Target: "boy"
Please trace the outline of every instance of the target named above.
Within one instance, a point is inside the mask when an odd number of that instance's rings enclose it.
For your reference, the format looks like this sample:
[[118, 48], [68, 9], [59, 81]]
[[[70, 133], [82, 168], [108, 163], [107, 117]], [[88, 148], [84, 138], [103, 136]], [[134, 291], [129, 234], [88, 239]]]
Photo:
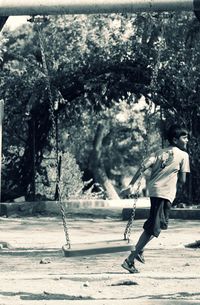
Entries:
[[151, 205], [149, 217], [143, 225], [144, 230], [139, 239], [135, 247], [135, 250], [131, 252], [127, 259], [123, 262], [122, 267], [132, 273], [138, 273], [138, 271], [135, 267], [134, 262], [135, 259], [142, 263], [145, 263], [143, 252], [144, 248], [153, 237], [158, 237], [162, 229], [167, 230], [168, 226], [169, 213], [171, 205], [176, 196], [177, 182], [184, 184], [186, 181], [186, 173], [190, 173], [189, 158], [188, 153], [186, 152], [188, 140], [188, 133], [186, 129], [178, 125], [174, 125], [169, 128], [167, 135], [167, 138], [169, 142], [169, 147], [159, 150], [148, 158], [143, 163], [131, 181], [127, 189], [122, 190], [121, 195], [124, 197], [130, 195], [133, 186], [142, 173], [149, 168], [151, 168], [151, 175], [148, 187]]

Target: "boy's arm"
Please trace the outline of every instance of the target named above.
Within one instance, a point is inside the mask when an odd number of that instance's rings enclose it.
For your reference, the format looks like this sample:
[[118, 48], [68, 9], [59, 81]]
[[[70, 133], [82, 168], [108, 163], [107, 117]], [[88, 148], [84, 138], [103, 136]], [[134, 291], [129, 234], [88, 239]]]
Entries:
[[189, 156], [186, 152], [184, 156], [184, 157], [181, 163], [180, 170], [178, 174], [178, 183], [179, 185], [183, 185], [185, 184], [187, 179], [187, 175], [190, 173], [190, 169]]
[[187, 180], [188, 173], [186, 172], [179, 172], [178, 176], [177, 187], [177, 192], [180, 193], [182, 192], [185, 184]]
[[129, 188], [134, 185], [139, 178], [143, 173], [144, 171], [142, 166], [141, 165], [133, 177], [128, 186]]
[[154, 162], [155, 158], [156, 157], [150, 157], [149, 159], [144, 161], [139, 168], [133, 177], [129, 184], [127, 188], [123, 189], [120, 194], [121, 196], [125, 198], [129, 196], [132, 192], [132, 188], [139, 178], [147, 169], [151, 167]]
[[133, 177], [129, 184], [129, 186], [133, 186], [139, 178], [146, 170], [152, 166], [153, 162], [152, 158], [147, 159], [149, 160], [143, 162]]
[[185, 172], [180, 172], [178, 176], [178, 183], [183, 185], [184, 184], [186, 183], [187, 173]]

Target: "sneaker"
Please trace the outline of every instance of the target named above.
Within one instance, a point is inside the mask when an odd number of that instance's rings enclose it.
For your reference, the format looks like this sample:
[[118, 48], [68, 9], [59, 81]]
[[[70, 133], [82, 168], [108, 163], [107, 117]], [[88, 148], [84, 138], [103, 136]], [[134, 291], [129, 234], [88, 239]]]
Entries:
[[129, 271], [131, 273], [139, 273], [139, 271], [135, 268], [134, 263], [127, 262], [129, 261], [126, 259], [121, 266], [125, 269]]
[[144, 256], [142, 251], [139, 253], [138, 254], [135, 258], [136, 259], [141, 263], [145, 264], [145, 261]]

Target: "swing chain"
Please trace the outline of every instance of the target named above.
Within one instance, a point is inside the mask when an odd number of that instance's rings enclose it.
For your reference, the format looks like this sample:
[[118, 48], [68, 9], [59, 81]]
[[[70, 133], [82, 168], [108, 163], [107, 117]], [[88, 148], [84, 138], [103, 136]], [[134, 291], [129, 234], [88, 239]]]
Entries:
[[134, 198], [133, 203], [131, 215], [127, 223], [124, 233], [124, 240], [128, 240], [128, 244], [130, 242], [130, 238], [133, 225], [135, 219], [136, 211], [136, 205], [140, 194], [140, 190], [143, 174], [145, 170], [145, 167], [143, 161], [141, 167], [140, 176], [138, 177], [137, 184], [137, 188], [135, 193], [130, 195], [129, 198]]
[[[31, 22], [35, 21], [36, 29], [36, 30], [38, 34], [41, 53], [43, 69], [44, 69], [44, 76], [45, 83], [47, 90], [50, 103], [50, 107], [49, 109], [51, 122], [52, 122], [53, 137], [57, 140], [57, 129], [55, 115], [55, 111], [56, 109], [52, 94], [50, 80], [47, 64], [44, 45], [43, 40], [43, 34], [40, 27], [38, 23], [42, 21], [39, 18], [39, 22], [33, 19], [35, 18], [33, 17], [32, 16]], [[66, 244], [70, 250], [71, 246], [68, 227], [67, 224], [64, 205], [62, 199], [61, 191], [60, 186], [60, 166], [58, 157], [58, 153], [57, 144], [56, 147], [53, 147], [53, 151], [55, 152], [56, 156], [56, 187], [58, 198], [56, 198], [57, 203], [59, 203], [60, 209], [63, 225], [66, 240]]]
[[163, 51], [166, 47], [166, 43], [164, 39], [164, 28], [163, 21], [165, 17], [165, 15], [161, 13], [159, 16], [159, 21], [162, 23], [160, 27], [160, 34], [158, 38], [157, 47], [157, 54], [156, 63], [153, 70], [150, 84], [149, 88], [150, 88], [152, 94], [152, 98], [151, 98], [152, 100], [157, 97], [156, 96], [155, 92], [157, 87], [158, 82], [157, 80], [160, 68], [161, 68], [161, 52], [163, 48]]
[[141, 179], [142, 181], [143, 174], [145, 170], [144, 161], [145, 157], [147, 157], [148, 153], [148, 136], [150, 128], [150, 119], [149, 121], [150, 114], [152, 110], [152, 102], [150, 102], [148, 110], [146, 113], [147, 119], [146, 130], [146, 134], [144, 140], [144, 144], [145, 156], [143, 159], [141, 166], [141, 170], [140, 175], [137, 181], [137, 188], [135, 193], [130, 195], [129, 198], [133, 198], [134, 200], [133, 202], [131, 215], [126, 226], [124, 233], [124, 240], [128, 240], [128, 242], [130, 242], [130, 238], [133, 225], [135, 219], [136, 211], [136, 205], [140, 195]]
[[[161, 27], [160, 33], [160, 39], [158, 43], [158, 47], [157, 60], [155, 66], [153, 70], [151, 81], [149, 87], [152, 93], [152, 98], [146, 97], [146, 101], [148, 102], [149, 106], [149, 107], [146, 113], [147, 120], [146, 129], [146, 134], [144, 139], [144, 143], [145, 155], [147, 158], [148, 152], [148, 135], [150, 131], [150, 115], [152, 111], [153, 102], [152, 100], [154, 99], [155, 95], [155, 90], [157, 82], [157, 79], [160, 67], [161, 57], [161, 48], [165, 48], [165, 43], [163, 38], [164, 30], [163, 32], [163, 27]], [[134, 218], [135, 220], [136, 209], [136, 205], [140, 194], [141, 180], [143, 176], [144, 168], [144, 164], [142, 163], [140, 175], [138, 179], [138, 183], [136, 191], [134, 195], [131, 194], [129, 197], [134, 198], [131, 215], [126, 226], [124, 233], [124, 240], [128, 240], [129, 243], [130, 241], [131, 231], [133, 226]], [[143, 161], [144, 163], [144, 158]]]
[[138, 178], [138, 182], [137, 189], [135, 193], [130, 195], [129, 198], [133, 198], [133, 203], [131, 215], [127, 223], [124, 233], [124, 240], [128, 240], [128, 244], [130, 242], [130, 238], [133, 225], [135, 217], [136, 211], [136, 204], [138, 200], [140, 192], [141, 181], [142, 177], [142, 173], [140, 173], [140, 177]]
[[146, 119], [146, 133], [144, 137], [144, 152], [145, 150], [144, 157], [145, 155], [144, 159], [148, 156], [149, 150], [149, 137], [151, 126], [150, 122], [150, 118], [152, 110], [152, 105], [153, 105], [152, 101], [148, 99], [149, 106], [145, 113]]

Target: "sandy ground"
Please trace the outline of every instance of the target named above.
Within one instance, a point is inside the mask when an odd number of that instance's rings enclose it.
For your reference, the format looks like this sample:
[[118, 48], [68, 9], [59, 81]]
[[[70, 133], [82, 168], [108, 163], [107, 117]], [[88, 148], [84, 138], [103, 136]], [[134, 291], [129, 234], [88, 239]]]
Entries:
[[[158, 239], [153, 239], [146, 249], [145, 255], [146, 261], [145, 265], [138, 262], [137, 267], [141, 273], [132, 275], [128, 273], [120, 266], [128, 253], [124, 252], [85, 257], [75, 257], [65, 258], [61, 249], [65, 242], [61, 218], [52, 217], [28, 218], [0, 218], [0, 241], [5, 241], [10, 243], [13, 249], [9, 250], [0, 250], [0, 305], [8, 304], [23, 305], [52, 305], [56, 304], [81, 305], [89, 304], [102, 305], [111, 304], [118, 305], [135, 304], [142, 305], [200, 304], [200, 249], [185, 248], [185, 245], [200, 239], [200, 228], [199, 221], [171, 220], [169, 229], [161, 234]], [[119, 220], [105, 219], [70, 219], [68, 222], [70, 235], [72, 243], [107, 240], [122, 238], [126, 223]], [[136, 242], [142, 229], [143, 220], [136, 220], [134, 226], [131, 239]]]

